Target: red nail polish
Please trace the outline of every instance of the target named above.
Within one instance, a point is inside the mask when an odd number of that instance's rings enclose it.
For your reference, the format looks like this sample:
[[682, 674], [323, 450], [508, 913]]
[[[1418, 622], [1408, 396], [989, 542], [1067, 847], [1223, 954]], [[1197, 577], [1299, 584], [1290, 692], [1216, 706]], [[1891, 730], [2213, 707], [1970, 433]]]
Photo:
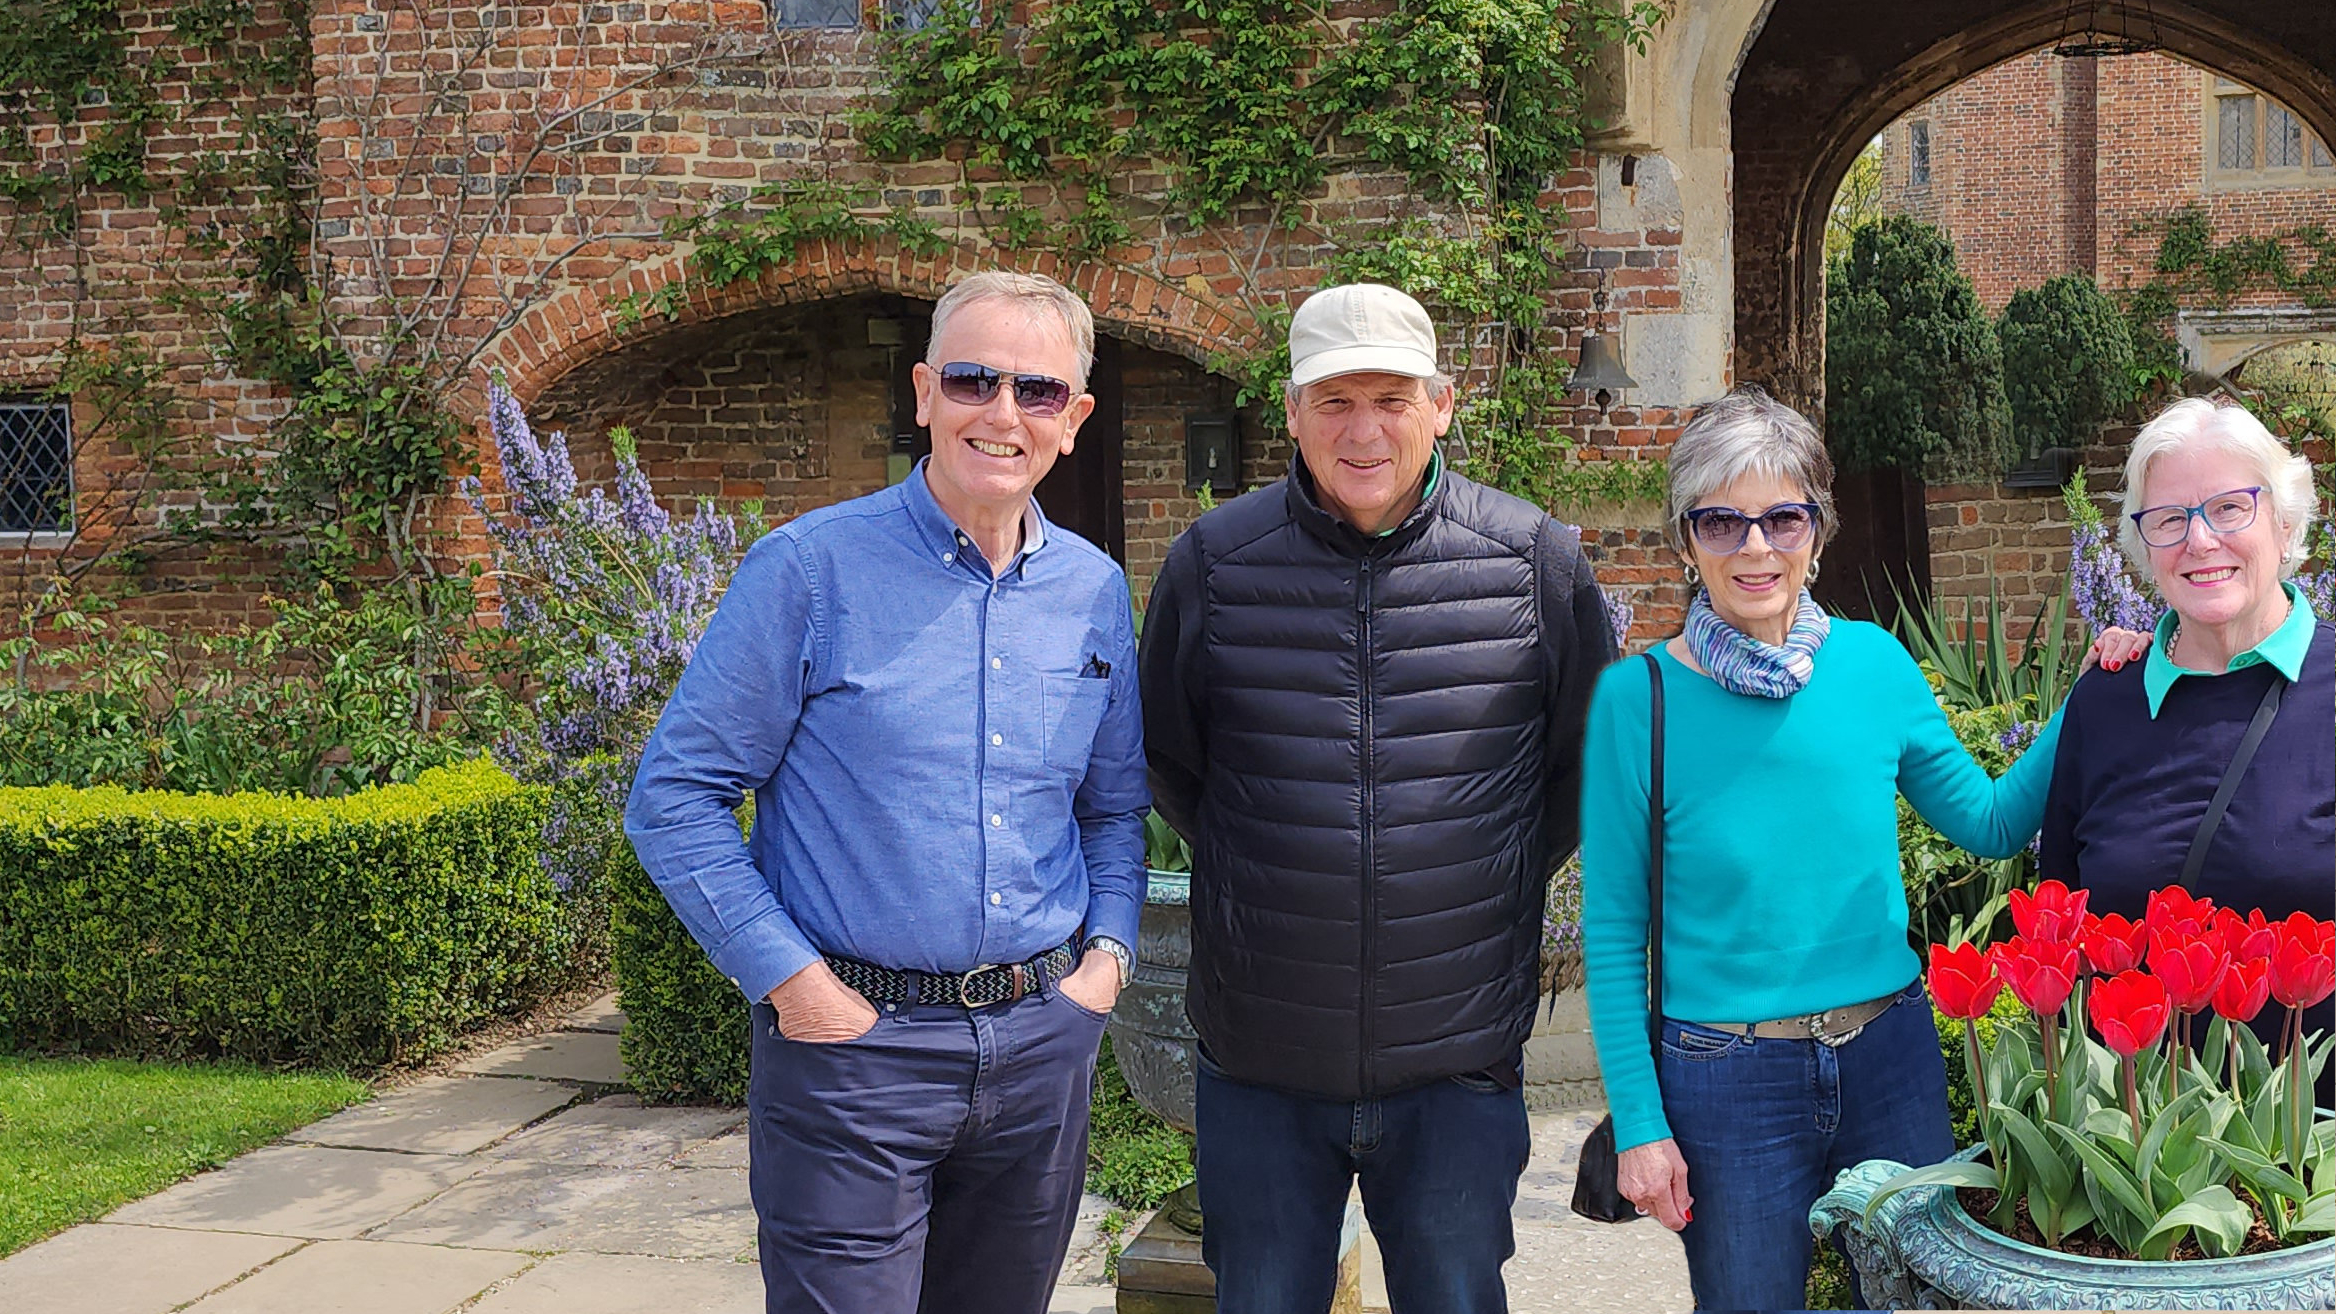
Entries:
[[1684, 1221], [1691, 1223], [1693, 1220], [1692, 1209], [1690, 1208], [1683, 1211], [1683, 1215]]

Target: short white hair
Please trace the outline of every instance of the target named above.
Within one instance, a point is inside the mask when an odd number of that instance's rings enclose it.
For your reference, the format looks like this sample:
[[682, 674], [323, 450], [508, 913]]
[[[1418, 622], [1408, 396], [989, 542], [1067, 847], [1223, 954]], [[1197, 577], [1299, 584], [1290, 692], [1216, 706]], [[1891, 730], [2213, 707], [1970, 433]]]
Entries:
[[2282, 547], [2281, 578], [2294, 574], [2303, 560], [2316, 502], [2311, 463], [2276, 437], [2246, 408], [2201, 398], [2180, 399], [2164, 409], [2137, 433], [2125, 464], [2117, 540], [2126, 557], [2146, 579], [2155, 575], [2133, 515], [2143, 509], [2147, 472], [2154, 461], [2172, 452], [2187, 449], [2216, 449], [2240, 456], [2250, 464], [2285, 540]]
[[1833, 464], [1816, 426], [1796, 410], [1777, 401], [1758, 385], [1744, 384], [1701, 408], [1675, 441], [1668, 459], [1665, 537], [1682, 559], [1691, 560], [1686, 530], [1688, 511], [1745, 475], [1764, 475], [1798, 485], [1817, 508], [1820, 549], [1839, 528], [1832, 491]]
[[997, 300], [1021, 302], [1048, 309], [1060, 317], [1077, 352], [1077, 377], [1071, 381], [1077, 390], [1085, 391], [1095, 355], [1095, 329], [1091, 309], [1080, 297], [1055, 280], [1042, 275], [993, 270], [971, 274], [951, 286], [935, 305], [929, 328], [927, 363], [937, 368], [946, 363], [937, 356], [947, 322], [960, 307], [979, 301]]

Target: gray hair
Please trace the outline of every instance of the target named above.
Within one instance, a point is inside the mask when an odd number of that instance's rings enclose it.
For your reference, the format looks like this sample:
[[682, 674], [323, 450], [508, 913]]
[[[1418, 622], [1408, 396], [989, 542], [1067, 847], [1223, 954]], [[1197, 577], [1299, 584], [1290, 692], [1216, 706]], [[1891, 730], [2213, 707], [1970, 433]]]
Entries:
[[1060, 283], [1042, 275], [993, 270], [974, 273], [951, 285], [935, 306], [930, 323], [927, 363], [937, 368], [944, 363], [937, 355], [947, 322], [959, 308], [978, 301], [1005, 300], [1052, 311], [1060, 317], [1076, 349], [1078, 368], [1074, 386], [1084, 391], [1095, 357], [1095, 332], [1093, 316], [1088, 304]]
[[2148, 469], [2158, 457], [2192, 446], [2223, 450], [2242, 457], [2253, 466], [2283, 535], [2281, 578], [2294, 574], [2302, 561], [2317, 502], [2309, 459], [2290, 450], [2250, 412], [2238, 404], [2218, 406], [2208, 398], [2187, 398], [2170, 404], [2142, 428], [2134, 440], [2125, 465], [2117, 542], [2130, 561], [2145, 578], [2155, 575], [2132, 515], [2141, 510]]
[[1685, 513], [1739, 478], [1749, 475], [1766, 475], [1799, 485], [1818, 508], [1819, 546], [1829, 541], [1839, 527], [1831, 487], [1834, 466], [1816, 427], [1799, 412], [1774, 400], [1760, 386], [1745, 384], [1700, 409], [1675, 442], [1668, 461], [1665, 537], [1682, 558], [1689, 558]]

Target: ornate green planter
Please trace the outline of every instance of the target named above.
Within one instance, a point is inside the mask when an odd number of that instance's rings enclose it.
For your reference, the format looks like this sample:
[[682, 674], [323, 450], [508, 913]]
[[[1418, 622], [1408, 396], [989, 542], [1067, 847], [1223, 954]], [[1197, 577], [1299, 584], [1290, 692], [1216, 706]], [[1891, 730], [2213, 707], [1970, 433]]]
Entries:
[[1134, 975], [1114, 1008], [1107, 1028], [1119, 1067], [1136, 1101], [1171, 1125], [1190, 1133], [1194, 1124], [1196, 1036], [1185, 1014], [1185, 983], [1190, 960], [1190, 877], [1184, 873], [1148, 871], [1148, 892], [1140, 924]]
[[[2336, 1309], [2336, 1237], [2272, 1253], [2226, 1259], [2158, 1262], [2098, 1259], [2057, 1253], [2004, 1237], [1968, 1215], [1950, 1187], [1912, 1187], [1885, 1200], [1870, 1223], [1861, 1217], [1875, 1190], [1908, 1167], [1890, 1160], [1868, 1160], [1846, 1171], [1809, 1212], [1810, 1228], [1821, 1243], [1839, 1232], [1870, 1304], [1877, 1308], [2078, 1309]], [[1984, 1147], [1971, 1147], [1956, 1157], [1975, 1158]]]

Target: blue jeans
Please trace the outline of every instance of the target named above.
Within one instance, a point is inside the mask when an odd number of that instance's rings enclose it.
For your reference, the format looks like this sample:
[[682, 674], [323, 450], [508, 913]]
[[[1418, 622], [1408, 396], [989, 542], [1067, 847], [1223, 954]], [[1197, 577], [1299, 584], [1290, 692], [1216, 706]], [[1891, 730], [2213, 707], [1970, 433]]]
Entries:
[[1358, 1176], [1366, 1216], [1381, 1251], [1394, 1314], [1500, 1314], [1507, 1309], [1501, 1267], [1515, 1249], [1510, 1216], [1531, 1143], [1522, 1092], [1478, 1076], [1454, 1077], [1381, 1098], [1353, 1101], [1320, 1099], [1232, 1081], [1203, 1058], [1197, 1081], [1197, 1171], [1205, 1223], [1203, 1254], [1215, 1276], [1219, 1314], [1322, 1314], [1333, 1300], [1340, 1231], [1350, 1190]]
[[778, 1034], [770, 1005], [755, 1003], [749, 1100], [750, 1191], [759, 1217], [759, 1248], [768, 1314], [1028, 1314], [1046, 1309], [1071, 1235], [1086, 1168], [1090, 1092], [1104, 1019], [1051, 988], [1025, 999], [971, 1011], [952, 1004], [906, 1004], [884, 1009], [867, 1035], [842, 1043], [799, 1043]]
[[1682, 1234], [1696, 1306], [1702, 1309], [1802, 1309], [1813, 1241], [1806, 1214], [1840, 1172], [1867, 1158], [1887, 1158], [1918, 1166], [1944, 1160], [1954, 1151], [1946, 1099], [1944, 1064], [1926, 993], [1919, 979], [1851, 1042], [1833, 1049], [1812, 1040], [1751, 1039], [1668, 1018], [1663, 1020], [1657, 1065], [1665, 1112], [1687, 1170], [1693, 1217]]

